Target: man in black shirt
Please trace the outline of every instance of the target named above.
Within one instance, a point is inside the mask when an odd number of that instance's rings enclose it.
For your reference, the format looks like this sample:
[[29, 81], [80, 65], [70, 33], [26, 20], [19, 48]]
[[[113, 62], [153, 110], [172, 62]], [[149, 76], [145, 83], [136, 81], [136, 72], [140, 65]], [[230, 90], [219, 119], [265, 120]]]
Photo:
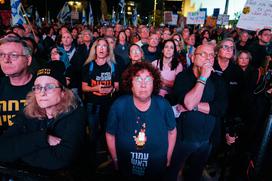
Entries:
[[160, 39], [158, 35], [159, 34], [154, 33], [150, 33], [150, 35], [148, 41], [148, 45], [143, 45], [142, 47], [144, 54], [144, 60], [151, 63], [151, 62], [160, 58], [161, 51], [160, 53], [158, 47], [158, 46]]
[[241, 31], [239, 35], [239, 40], [236, 44], [236, 49], [239, 51], [244, 50], [248, 50], [248, 41], [249, 35], [247, 31]]
[[212, 73], [213, 69], [214, 59], [215, 56], [213, 47], [209, 45], [200, 45], [192, 56], [193, 66], [182, 72], [177, 75], [174, 86], [174, 92], [178, 102], [180, 105], [181, 115], [177, 121], [178, 136], [172, 159], [172, 163], [169, 169], [169, 176], [168, 180], [177, 180], [177, 176], [180, 168], [184, 168], [185, 163], [190, 156], [190, 166], [186, 175], [186, 180], [201, 180], [202, 172], [208, 158], [211, 148], [210, 139], [218, 117], [222, 117], [224, 115], [227, 105], [227, 99], [224, 81], [216, 73]]
[[249, 48], [248, 50], [249, 50], [252, 56], [252, 65], [256, 68], [258, 68], [265, 65], [265, 60], [267, 55], [266, 46], [270, 41], [271, 39], [271, 31], [270, 29], [266, 29], [264, 28], [258, 32], [258, 41], [252, 43]]
[[12, 37], [7, 38], [0, 39], [0, 65], [3, 72], [6, 76], [0, 78], [0, 85], [1, 89], [0, 90], [0, 134], [9, 127], [13, 125], [13, 122], [10, 120], [20, 111], [22, 111], [26, 103], [25, 99], [27, 94], [31, 89], [33, 85], [33, 81], [32, 74], [27, 70], [30, 65], [32, 60], [32, 55], [31, 57], [32, 52], [30, 48], [28, 47], [26, 43], [18, 38]]

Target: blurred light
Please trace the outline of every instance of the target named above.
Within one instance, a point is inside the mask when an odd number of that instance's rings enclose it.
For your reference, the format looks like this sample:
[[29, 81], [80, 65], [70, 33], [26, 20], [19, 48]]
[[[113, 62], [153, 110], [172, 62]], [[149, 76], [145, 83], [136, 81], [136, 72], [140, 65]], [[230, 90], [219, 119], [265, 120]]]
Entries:
[[42, 17], [42, 21], [45, 21], [45, 19], [46, 18]]

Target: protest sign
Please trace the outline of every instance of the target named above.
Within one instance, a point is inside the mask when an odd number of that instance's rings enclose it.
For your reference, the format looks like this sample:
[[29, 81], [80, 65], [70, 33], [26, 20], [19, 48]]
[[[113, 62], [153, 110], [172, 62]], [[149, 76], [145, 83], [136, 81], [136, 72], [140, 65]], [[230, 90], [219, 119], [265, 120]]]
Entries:
[[224, 15], [219, 15], [217, 19], [217, 25], [228, 25], [229, 23], [229, 15], [228, 15], [222, 14]]
[[237, 27], [248, 30], [256, 31], [256, 30], [264, 28], [272, 28], [272, 1], [270, 0], [247, 0], [247, 1], [244, 7], [241, 15], [238, 22]]
[[188, 12], [187, 19], [187, 24], [204, 24], [205, 20], [205, 13], [204, 11], [201, 11], [197, 12]]

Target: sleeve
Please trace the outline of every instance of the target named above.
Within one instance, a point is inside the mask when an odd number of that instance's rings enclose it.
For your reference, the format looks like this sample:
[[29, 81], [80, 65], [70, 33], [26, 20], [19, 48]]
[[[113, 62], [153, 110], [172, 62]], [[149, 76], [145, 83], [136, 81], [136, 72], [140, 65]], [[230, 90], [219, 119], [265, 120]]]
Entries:
[[[0, 160], [3, 161], [10, 162], [15, 161], [22, 157], [22, 156], [36, 151], [42, 148], [48, 147], [46, 130], [40, 130], [26, 133], [26, 123], [23, 117], [21, 116], [16, 116], [16, 118], [14, 121], [14, 125], [7, 130], [0, 138]], [[34, 120], [29, 120], [32, 121]]]
[[192, 90], [192, 86], [190, 89], [190, 82], [191, 82], [188, 77], [189, 76], [186, 76], [184, 71], [182, 72], [180, 72], [176, 77], [173, 88], [174, 92], [174, 96], [177, 100], [177, 103], [182, 104], [183, 106], [184, 102], [184, 98], [188, 91], [189, 92], [191, 88]]
[[120, 104], [118, 98], [112, 105], [110, 109], [106, 125], [106, 132], [112, 135], [115, 135], [117, 131], [118, 125], [118, 110], [123, 110], [121, 109], [120, 109], [118, 105]]
[[64, 118], [70, 121], [64, 120], [60, 120], [61, 122], [56, 126], [61, 128], [61, 133], [55, 136], [62, 138], [60, 144], [55, 146], [49, 146], [43, 149], [39, 149], [38, 151], [31, 153], [21, 159], [32, 166], [53, 170], [58, 169], [64, 168], [70, 165], [75, 159], [79, 154], [82, 146], [84, 142], [85, 134], [85, 113], [83, 108], [78, 108], [79, 110], [74, 113], [70, 116]]
[[228, 104], [228, 100], [227, 89], [225, 81], [223, 79], [219, 79], [215, 81], [215, 91], [214, 100], [210, 102], [209, 103], [210, 109], [210, 113], [208, 113], [217, 117], [223, 117], [225, 115], [227, 108]]

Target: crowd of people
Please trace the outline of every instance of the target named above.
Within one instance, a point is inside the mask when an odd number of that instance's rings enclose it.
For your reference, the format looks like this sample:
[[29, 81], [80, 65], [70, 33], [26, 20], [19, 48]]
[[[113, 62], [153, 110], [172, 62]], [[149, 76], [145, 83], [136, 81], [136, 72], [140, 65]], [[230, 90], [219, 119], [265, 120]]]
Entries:
[[[245, 180], [248, 176], [247, 168], [249, 161], [255, 157], [267, 118], [270, 112], [271, 78], [272, 33], [270, 29], [265, 28], [255, 32], [239, 29], [207, 28], [209, 27], [198, 28], [186, 26], [181, 29], [170, 27], [157, 27], [144, 25], [123, 27], [122, 25], [89, 27], [79, 24], [72, 27], [53, 25], [32, 29], [29, 25], [16, 25], [6, 29], [0, 38], [0, 162], [48, 170], [52, 172], [63, 170], [72, 170], [76, 167], [84, 167], [79, 174], [86, 179], [94, 178], [98, 163], [97, 152], [103, 148], [109, 156], [115, 176], [122, 180], [166, 180], [175, 181], [179, 179], [193, 181], [201, 180], [205, 168], [209, 165], [216, 165], [220, 170], [220, 180]], [[83, 170], [89, 174], [82, 174]]]

